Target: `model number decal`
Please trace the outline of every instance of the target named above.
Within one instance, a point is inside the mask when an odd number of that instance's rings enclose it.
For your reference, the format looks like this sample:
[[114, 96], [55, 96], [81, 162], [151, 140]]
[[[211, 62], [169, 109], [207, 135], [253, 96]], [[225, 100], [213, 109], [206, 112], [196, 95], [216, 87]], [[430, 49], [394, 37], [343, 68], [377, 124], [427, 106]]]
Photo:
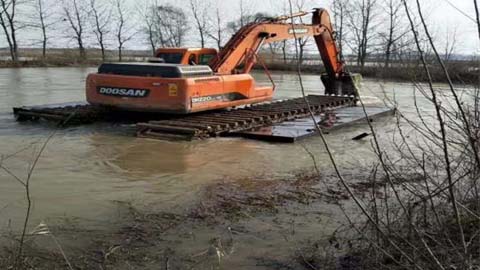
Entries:
[[223, 96], [221, 95], [217, 95], [219, 96], [211, 96], [197, 97], [193, 97], [192, 99], [192, 103], [201, 103], [217, 101], [223, 101]]
[[306, 34], [308, 33], [308, 29], [304, 28], [292, 28], [294, 29], [289, 29], [289, 34]]
[[192, 100], [192, 104], [195, 104], [212, 102], [221, 101], [219, 102], [226, 101], [233, 101], [246, 99], [248, 97], [246, 97], [240, 93], [236, 92], [233, 92], [229, 93], [217, 95], [215, 95], [196, 97], [192, 97], [191, 102]]
[[146, 97], [150, 94], [150, 90], [144, 89], [122, 88], [108, 87], [98, 87], [97, 90], [99, 94], [111, 96], [127, 97], [140, 98]]

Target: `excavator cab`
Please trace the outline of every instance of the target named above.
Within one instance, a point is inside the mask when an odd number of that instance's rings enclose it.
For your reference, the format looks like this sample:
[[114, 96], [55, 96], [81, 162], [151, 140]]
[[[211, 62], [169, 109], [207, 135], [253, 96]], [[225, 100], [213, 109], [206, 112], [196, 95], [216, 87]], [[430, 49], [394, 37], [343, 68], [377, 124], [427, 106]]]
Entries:
[[208, 48], [162, 48], [157, 50], [155, 54], [155, 58], [150, 60], [150, 62], [154, 62], [172, 64], [195, 65], [208, 65], [212, 59], [216, 57], [218, 53], [216, 49]]

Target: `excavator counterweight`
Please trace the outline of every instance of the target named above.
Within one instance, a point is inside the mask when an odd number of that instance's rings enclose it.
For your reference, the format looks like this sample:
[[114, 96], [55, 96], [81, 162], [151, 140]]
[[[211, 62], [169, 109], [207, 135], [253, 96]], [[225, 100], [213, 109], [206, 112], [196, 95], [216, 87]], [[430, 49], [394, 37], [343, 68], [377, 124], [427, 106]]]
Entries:
[[325, 93], [335, 95], [357, 95], [357, 77], [347, 74], [334, 38], [334, 32], [329, 15], [325, 9], [315, 9], [312, 14], [312, 24], [298, 24], [286, 22], [294, 18], [305, 16], [311, 13], [301, 12], [288, 16], [258, 20], [241, 28], [219, 52], [213, 49], [166, 48], [157, 50], [154, 58], [144, 63], [115, 63], [103, 64], [97, 72], [88, 76], [86, 86], [87, 101], [91, 104], [111, 107], [124, 110], [186, 114], [252, 104], [272, 100], [275, 86], [259, 86], [250, 74], [259, 57], [257, 53], [263, 45], [275, 42], [306, 37], [314, 37], [327, 73], [320, 76], [326, 88]]

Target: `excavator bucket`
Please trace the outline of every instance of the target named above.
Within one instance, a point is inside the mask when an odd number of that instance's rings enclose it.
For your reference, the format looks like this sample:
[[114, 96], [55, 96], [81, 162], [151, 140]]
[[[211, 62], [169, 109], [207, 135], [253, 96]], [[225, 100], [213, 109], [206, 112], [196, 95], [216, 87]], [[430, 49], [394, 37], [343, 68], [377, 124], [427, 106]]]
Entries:
[[344, 73], [338, 78], [333, 78], [326, 73], [321, 75], [321, 79], [325, 87], [325, 95], [342, 95], [353, 96], [358, 97], [359, 96], [362, 78], [361, 74], [353, 73]]

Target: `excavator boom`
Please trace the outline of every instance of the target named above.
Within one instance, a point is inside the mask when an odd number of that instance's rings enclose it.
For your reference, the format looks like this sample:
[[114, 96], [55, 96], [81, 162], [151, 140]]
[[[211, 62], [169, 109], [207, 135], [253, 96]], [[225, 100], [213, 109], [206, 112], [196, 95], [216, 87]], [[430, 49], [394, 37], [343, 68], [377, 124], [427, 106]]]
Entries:
[[[307, 37], [314, 37], [314, 38], [327, 73], [322, 76], [322, 80], [326, 86], [328, 94], [343, 94], [354, 95], [356, 94], [354, 82], [346, 72], [344, 64], [340, 59], [340, 53], [335, 40], [333, 27], [328, 12], [324, 9], [315, 9], [312, 14], [312, 24], [295, 24], [286, 22], [289, 19], [306, 16], [311, 13], [301, 12], [288, 16], [283, 16], [259, 22], [252, 23], [245, 26], [234, 35], [210, 65], [215, 73], [222, 74], [228, 74], [249, 73], [256, 63], [256, 54], [262, 45], [270, 43]], [[243, 68], [239, 71], [239, 67]]]

